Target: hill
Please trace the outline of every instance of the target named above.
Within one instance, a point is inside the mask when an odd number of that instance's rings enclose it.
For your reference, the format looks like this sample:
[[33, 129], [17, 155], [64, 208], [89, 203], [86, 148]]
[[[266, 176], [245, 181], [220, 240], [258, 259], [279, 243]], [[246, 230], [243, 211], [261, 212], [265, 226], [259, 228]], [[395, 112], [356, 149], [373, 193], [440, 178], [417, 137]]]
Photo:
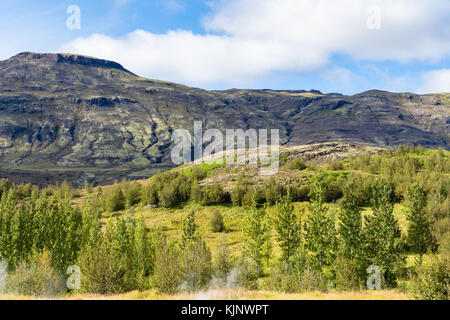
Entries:
[[338, 142], [385, 147], [396, 146], [400, 144], [419, 145], [429, 148], [450, 149], [450, 94], [436, 94], [420, 95], [409, 93], [393, 93], [374, 90], [351, 96], [310, 91], [243, 90], [209, 91], [168, 82], [144, 79], [126, 70], [118, 63], [94, 58], [68, 54], [22, 53], [0, 63], [0, 175], [21, 182], [31, 182], [42, 185], [67, 179], [78, 186], [85, 180], [98, 183], [108, 183], [121, 178], [144, 178], [173, 167], [170, 157], [172, 130], [180, 128], [192, 129], [194, 120], [202, 120], [205, 128], [231, 129], [266, 128], [280, 129], [281, 145], [300, 145], [324, 142]]

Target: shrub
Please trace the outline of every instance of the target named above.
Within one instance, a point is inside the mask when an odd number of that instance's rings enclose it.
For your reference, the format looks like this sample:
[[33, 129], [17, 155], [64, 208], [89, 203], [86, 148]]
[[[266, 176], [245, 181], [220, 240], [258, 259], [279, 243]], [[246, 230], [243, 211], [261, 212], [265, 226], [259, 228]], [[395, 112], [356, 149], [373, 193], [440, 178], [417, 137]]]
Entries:
[[126, 181], [122, 183], [122, 188], [127, 206], [133, 206], [141, 201], [141, 187], [139, 183], [135, 182], [126, 182]]
[[289, 160], [286, 164], [286, 168], [290, 170], [303, 170], [307, 168], [307, 166], [302, 159], [298, 158], [295, 159], [290, 161]]
[[264, 186], [263, 189], [263, 194], [268, 204], [273, 205], [282, 197], [284, 193], [284, 189], [283, 186], [272, 177]]
[[149, 184], [143, 187], [142, 194], [142, 200], [144, 205], [158, 205], [159, 201], [158, 192], [159, 191], [157, 187], [154, 183], [149, 183]]
[[440, 257], [431, 255], [422, 265], [416, 265], [415, 274], [412, 278], [413, 286], [413, 293], [416, 298], [426, 300], [450, 300], [450, 258], [447, 256]]
[[210, 281], [212, 272], [211, 257], [211, 253], [205, 242], [199, 237], [186, 243], [180, 255], [180, 267], [182, 274], [183, 283], [180, 289], [191, 291], [196, 291], [205, 287]]
[[309, 201], [310, 199], [309, 195], [311, 191], [311, 190], [310, 186], [305, 184], [298, 187], [297, 186], [293, 186], [292, 189], [292, 195], [293, 201], [298, 202], [305, 201]]
[[163, 188], [158, 194], [159, 201], [159, 205], [162, 207], [167, 208], [172, 208], [176, 207], [179, 203], [179, 195], [178, 197], [176, 186], [173, 184], [168, 184], [163, 187]]
[[216, 233], [225, 231], [225, 227], [223, 218], [222, 214], [217, 211], [214, 211], [211, 220], [210, 224], [212, 232]]
[[319, 278], [308, 266], [306, 253], [300, 249], [291, 258], [289, 264], [285, 262], [281, 262], [277, 264], [268, 278], [265, 283], [265, 287], [270, 290], [289, 293], [296, 293], [304, 291], [313, 291], [318, 289], [320, 282]]
[[206, 206], [223, 204], [227, 202], [228, 196], [224, 191], [222, 186], [217, 184], [216, 184], [209, 186], [205, 187], [202, 191], [202, 197], [201, 204]]
[[118, 257], [107, 242], [104, 239], [98, 247], [87, 247], [82, 250], [79, 255], [77, 264], [80, 266], [81, 272], [81, 290], [85, 292], [103, 294], [117, 294], [125, 291], [126, 278], [125, 278], [127, 265], [125, 259]]
[[125, 206], [126, 200], [121, 187], [120, 185], [116, 184], [111, 189], [106, 192], [105, 193], [104, 197], [105, 203], [105, 209], [110, 212], [114, 212], [124, 210]]
[[232, 190], [230, 195], [231, 197], [232, 204], [235, 206], [242, 206], [243, 204], [243, 200], [247, 191], [248, 187], [242, 185], [236, 184]]
[[233, 268], [233, 264], [230, 257], [229, 247], [228, 246], [226, 236], [223, 236], [221, 243], [218, 249], [217, 254], [215, 261], [214, 267], [215, 275], [222, 285], [226, 284], [228, 281], [229, 274]]
[[239, 265], [239, 269], [237, 279], [239, 285], [246, 289], [251, 290], [258, 290], [258, 266], [256, 262], [251, 259], [247, 259], [243, 258]]
[[328, 181], [326, 184], [326, 189], [325, 194], [326, 202], [333, 202], [339, 199], [343, 196], [343, 187], [344, 183], [343, 182], [338, 180], [339, 181]]
[[363, 285], [363, 281], [360, 275], [360, 270], [356, 262], [352, 260], [347, 259], [343, 257], [338, 257], [335, 264], [336, 276], [336, 288], [340, 290], [348, 291], [353, 290], [358, 290]]
[[194, 180], [199, 181], [203, 180], [207, 175], [207, 171], [200, 167], [194, 167], [192, 170], [192, 175]]
[[341, 161], [337, 160], [332, 160], [326, 164], [326, 169], [329, 170], [334, 171], [343, 170], [343, 163]]
[[169, 294], [173, 294], [177, 293], [182, 282], [182, 275], [179, 256], [179, 253], [175, 245], [167, 243], [165, 236], [161, 236], [156, 242], [156, 251], [154, 272], [151, 280], [152, 286], [156, 288], [158, 293]]
[[14, 272], [8, 277], [6, 287], [8, 292], [20, 295], [49, 297], [56, 296], [63, 293], [64, 289], [63, 281], [59, 274], [51, 267], [51, 258], [48, 252], [45, 252], [39, 255], [38, 254], [34, 254], [29, 263], [23, 261], [19, 264]]

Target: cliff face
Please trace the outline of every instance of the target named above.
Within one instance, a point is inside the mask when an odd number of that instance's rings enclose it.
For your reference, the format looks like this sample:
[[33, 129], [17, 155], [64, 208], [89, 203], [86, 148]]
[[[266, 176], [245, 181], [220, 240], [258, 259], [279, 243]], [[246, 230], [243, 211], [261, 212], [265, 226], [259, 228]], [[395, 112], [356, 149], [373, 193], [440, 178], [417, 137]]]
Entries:
[[122, 177], [145, 177], [170, 166], [171, 131], [178, 128], [192, 129], [194, 120], [203, 120], [204, 129], [213, 128], [223, 129], [280, 128], [281, 142], [287, 145], [295, 145], [334, 141], [381, 146], [395, 146], [399, 144], [419, 144], [429, 148], [450, 148], [450, 94], [419, 95], [407, 93], [400, 94], [378, 91], [371, 91], [352, 96], [334, 94], [324, 95], [317, 91], [229, 90], [225, 91], [208, 91], [166, 82], [141, 78], [124, 69], [120, 64], [95, 58], [66, 54], [47, 54], [23, 53], [0, 63], [0, 175], [19, 180], [46, 183], [67, 178], [77, 184], [85, 179], [106, 182]]

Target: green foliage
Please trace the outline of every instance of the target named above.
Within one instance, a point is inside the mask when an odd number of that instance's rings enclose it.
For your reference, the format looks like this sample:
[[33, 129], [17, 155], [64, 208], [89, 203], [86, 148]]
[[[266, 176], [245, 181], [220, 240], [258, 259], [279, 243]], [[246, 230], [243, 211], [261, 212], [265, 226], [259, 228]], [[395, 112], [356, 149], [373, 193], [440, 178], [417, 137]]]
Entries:
[[196, 291], [202, 289], [209, 283], [212, 274], [211, 253], [204, 240], [200, 237], [196, 237], [185, 244], [180, 256], [180, 267], [182, 274], [183, 283], [181, 289], [189, 291]]
[[307, 166], [302, 159], [298, 158], [295, 159], [290, 161], [288, 161], [285, 166], [285, 167], [290, 170], [304, 170], [308, 167]]
[[407, 217], [409, 222], [408, 231], [408, 241], [413, 251], [419, 254], [420, 258], [421, 263], [423, 254], [434, 246], [434, 242], [431, 231], [431, 224], [426, 215], [425, 209], [427, 202], [427, 197], [425, 192], [421, 186], [417, 183], [409, 190], [409, 194], [410, 212]]
[[144, 187], [142, 197], [144, 204], [151, 204], [166, 208], [174, 208], [189, 200], [191, 196], [191, 189], [194, 181], [192, 176], [185, 175], [178, 172], [168, 172], [166, 173], [160, 173], [151, 178], [148, 185]]
[[45, 251], [41, 254], [35, 254], [30, 257], [30, 261], [21, 261], [18, 265], [14, 272], [9, 275], [7, 279], [6, 288], [7, 292], [21, 295], [30, 296], [51, 297], [60, 295], [64, 290], [64, 282], [62, 278], [51, 266], [51, 260], [52, 260], [48, 251]]
[[350, 181], [346, 186], [344, 190], [344, 197], [341, 210], [339, 226], [339, 233], [342, 250], [344, 257], [350, 260], [358, 260], [361, 258], [363, 246], [363, 228], [361, 210], [356, 193], [357, 191], [355, 181]]
[[277, 215], [275, 221], [275, 228], [278, 234], [277, 238], [282, 251], [282, 258], [288, 265], [292, 255], [297, 251], [300, 245], [301, 239], [301, 226], [297, 219], [292, 202], [290, 190], [288, 188], [288, 194], [280, 199], [277, 204]]
[[242, 175], [240, 175], [232, 190], [230, 195], [232, 204], [235, 206], [243, 206], [244, 204], [244, 198], [248, 192], [249, 190], [249, 184], [250, 184], [246, 177]]
[[357, 262], [353, 260], [347, 259], [341, 256], [336, 259], [335, 267], [336, 273], [336, 289], [346, 291], [355, 290], [359, 290], [363, 285], [363, 279], [360, 275], [360, 267]]
[[238, 284], [242, 287], [249, 290], [258, 290], [258, 278], [260, 274], [260, 268], [257, 264], [254, 259], [242, 257], [238, 267], [238, 271], [237, 280]]
[[311, 200], [309, 207], [310, 214], [307, 219], [305, 227], [306, 237], [306, 247], [311, 252], [312, 264], [315, 269], [319, 271], [321, 275], [324, 271], [324, 267], [328, 267], [332, 265], [334, 258], [334, 251], [336, 247], [336, 232], [334, 218], [333, 216], [329, 214], [328, 209], [325, 204], [325, 195], [326, 189], [323, 176], [321, 174], [312, 181], [313, 185], [313, 189], [310, 194]]
[[197, 236], [195, 220], [195, 214], [194, 210], [191, 210], [191, 211], [183, 222], [182, 233], [181, 239], [180, 246], [183, 250], [185, 248], [186, 244], [194, 240]]
[[168, 243], [166, 237], [162, 234], [156, 235], [155, 244], [155, 262], [154, 271], [151, 282], [153, 287], [157, 289], [158, 293], [171, 294], [175, 294], [179, 289], [182, 282], [182, 271], [179, 256], [179, 251], [175, 245], [171, 243]]
[[103, 197], [105, 202], [104, 207], [105, 211], [113, 212], [120, 211], [125, 209], [126, 200], [124, 194], [120, 185], [116, 183], [113, 187], [105, 192]]
[[396, 282], [399, 262], [401, 262], [403, 258], [401, 254], [400, 231], [398, 223], [393, 214], [394, 205], [392, 198], [393, 189], [389, 181], [380, 178], [376, 180], [372, 187], [371, 207], [373, 214], [366, 216], [366, 228], [365, 232], [366, 244], [365, 250], [371, 263], [380, 267], [384, 276], [385, 285], [389, 287], [395, 286]]
[[314, 291], [319, 289], [320, 281], [316, 273], [312, 271], [308, 263], [308, 258], [306, 252], [299, 250], [290, 258], [289, 265], [284, 261], [282, 261], [275, 266], [265, 284], [265, 289], [276, 291], [290, 293], [295, 293], [307, 291]]
[[[312, 163], [308, 172], [289, 172], [290, 188], [287, 196], [283, 180], [273, 178], [266, 180], [240, 174], [229, 195], [220, 184], [201, 187], [198, 182], [211, 173], [210, 169], [202, 167], [157, 174], [145, 184], [123, 181], [112, 186], [93, 190], [90, 186], [83, 192], [71, 188], [67, 183], [42, 189], [26, 184], [16, 186], [5, 179], [0, 180], [0, 259], [7, 262], [10, 281], [24, 293], [47, 295], [46, 287], [56, 287], [47, 279], [49, 274], [64, 282], [67, 266], [76, 264], [82, 268], [82, 292], [106, 294], [154, 288], [161, 293], [173, 294], [180, 290], [200, 290], [210, 283], [212, 272], [224, 287], [230, 280], [230, 274], [237, 270], [239, 284], [248, 289], [264, 288], [285, 292], [323, 289], [335, 283], [338, 290], [354, 290], [361, 287], [366, 276], [365, 269], [373, 263], [382, 269], [385, 287], [393, 287], [405, 271], [403, 253], [410, 249], [420, 257], [425, 251], [436, 248], [434, 237], [440, 253], [426, 255], [423, 266], [416, 266], [411, 284], [417, 297], [430, 298], [444, 297], [448, 254], [450, 250], [450, 185], [447, 153], [401, 146], [396, 152], [387, 152], [378, 156], [361, 155], [357, 159], [322, 165], [332, 170], [320, 175]], [[242, 217], [243, 208], [222, 208], [219, 212], [232, 212], [233, 216], [227, 216], [230, 226], [230, 248], [225, 239], [217, 248], [212, 265], [210, 250], [198, 232], [193, 211], [184, 222], [181, 240], [176, 243], [169, 242], [161, 231], [146, 231], [143, 218], [136, 219], [133, 212], [149, 204], [164, 208], [174, 208], [184, 205], [188, 200], [195, 201], [195, 205], [223, 205], [231, 202], [236, 206], [247, 206], [246, 216]], [[201, 231], [224, 232], [223, 215], [214, 209], [207, 209], [213, 216], [199, 221]], [[243, 230], [242, 259], [235, 269], [230, 251], [241, 247], [235, 231], [242, 221]], [[275, 227], [281, 258], [278, 262], [272, 255], [272, 222]], [[405, 237], [401, 239], [399, 225], [392, 212], [397, 201], [396, 214], [404, 214], [405, 204], [408, 208], [407, 224], [400, 215], [400, 221]], [[300, 241], [303, 235], [294, 207], [299, 207], [298, 214], [305, 216], [304, 247]], [[336, 232], [334, 218], [336, 204], [325, 204], [336, 201], [340, 205], [339, 226]], [[348, 171], [336, 172], [349, 168], [363, 169], [349, 180]], [[145, 210], [146, 219], [153, 220], [162, 208], [149, 212]], [[179, 222], [175, 216], [180, 210], [165, 210], [170, 220]], [[362, 219], [361, 207], [371, 206], [371, 212]], [[302, 204], [292, 204], [296, 201], [310, 201], [307, 211]], [[218, 236], [208, 233], [208, 241], [216, 241]], [[84, 202], [78, 199], [81, 194], [88, 195]], [[102, 228], [103, 219], [107, 219], [107, 228]], [[175, 229], [167, 235], [173, 237]], [[36, 275], [35, 282], [30, 275]]]
[[424, 300], [450, 300], [450, 260], [449, 256], [431, 256], [422, 264], [418, 264], [415, 269], [415, 273], [412, 278], [413, 284], [413, 292], [416, 298]]
[[219, 281], [219, 285], [223, 286], [227, 283], [229, 275], [233, 267], [233, 263], [231, 258], [226, 236], [224, 235], [222, 239], [219, 247], [217, 251], [217, 255], [215, 259], [214, 268], [214, 274]]
[[216, 233], [225, 231], [225, 227], [223, 217], [221, 213], [217, 211], [214, 211], [211, 220], [210, 224], [212, 233], [213, 232]]
[[207, 186], [203, 188], [202, 192], [201, 201], [200, 201], [202, 205], [207, 206], [218, 205], [223, 204], [229, 201], [227, 193], [224, 191], [222, 186], [218, 184], [212, 184], [214, 185]]
[[271, 179], [264, 184], [263, 191], [264, 196], [266, 201], [269, 205], [273, 205], [277, 203], [283, 195], [285, 193], [283, 187], [280, 182], [276, 181], [273, 177]]
[[[114, 221], [110, 220], [107, 225], [105, 234], [99, 237], [95, 232], [90, 242], [85, 242], [81, 250], [77, 263], [80, 266], [82, 275], [82, 290], [86, 292], [92, 292], [104, 294], [118, 293], [136, 289], [148, 289], [148, 278], [152, 272], [154, 267], [154, 247], [152, 247], [148, 234], [143, 225], [143, 220], [137, 220], [132, 216], [127, 215]], [[88, 228], [85, 230], [94, 230], [98, 227], [93, 224], [92, 228]]]
[[257, 191], [254, 194], [252, 207], [248, 210], [243, 229], [244, 240], [243, 247], [245, 256], [246, 256], [255, 262], [258, 274], [262, 274], [262, 265], [263, 259], [270, 256], [271, 247], [268, 243], [270, 242], [270, 228], [266, 216], [265, 210], [258, 208], [257, 201]]

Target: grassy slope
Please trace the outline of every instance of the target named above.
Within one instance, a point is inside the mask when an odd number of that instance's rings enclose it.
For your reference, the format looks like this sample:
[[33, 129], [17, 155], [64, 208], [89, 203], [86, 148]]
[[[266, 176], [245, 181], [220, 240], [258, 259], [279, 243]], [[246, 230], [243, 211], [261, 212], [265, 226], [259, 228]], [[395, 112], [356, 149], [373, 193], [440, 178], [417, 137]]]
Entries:
[[[148, 209], [140, 205], [133, 209], [137, 217], [143, 216], [147, 227], [152, 228], [159, 226], [163, 228], [170, 240], [180, 240], [181, 234], [182, 222], [191, 209], [195, 210], [196, 223], [199, 231], [206, 241], [211, 250], [214, 258], [218, 247], [225, 234], [232, 256], [239, 257], [242, 241], [242, 236], [241, 228], [247, 209], [243, 207], [223, 206], [202, 206], [198, 203], [190, 202], [179, 208], [173, 209], [156, 208]], [[332, 291], [326, 294], [320, 293], [284, 294], [260, 291], [256, 292], [241, 290], [224, 290], [211, 293], [211, 298], [224, 299], [361, 299], [402, 299], [411, 298], [398, 290], [392, 290], [375, 292], [365, 291], [358, 293], [343, 293]], [[204, 169], [208, 169], [208, 177], [204, 180], [213, 180], [226, 174], [238, 174], [243, 171], [254, 173], [258, 171], [243, 167], [243, 168], [212, 165], [201, 165]], [[196, 298], [197, 295], [181, 294], [171, 297], [157, 295], [154, 290], [139, 293], [134, 292], [112, 297], [119, 299], [187, 299]], [[277, 179], [301, 175], [306, 176], [317, 174], [321, 170], [327, 172], [326, 163], [313, 168], [301, 171], [281, 168], [277, 176]], [[219, 211], [223, 216], [227, 231], [223, 233], [212, 233], [210, 226], [210, 220], [214, 211]], [[408, 225], [406, 217], [407, 209], [403, 204], [395, 204], [394, 213], [399, 223], [402, 234], [406, 234]], [[308, 215], [308, 202], [298, 202], [294, 204], [296, 214], [303, 223]], [[125, 212], [105, 212], [101, 221], [105, 223], [108, 219], [122, 215]], [[334, 174], [355, 172], [364, 175], [368, 175], [368, 173], [344, 167], [344, 170], [333, 171]], [[273, 257], [274, 261], [280, 254], [280, 249], [276, 244], [275, 230], [273, 232], [274, 253]], [[339, 210], [339, 203], [330, 203], [328, 208], [338, 216]], [[407, 265], [412, 267], [416, 256], [410, 253], [407, 257]], [[268, 211], [272, 218], [276, 211], [276, 206], [268, 207]], [[181, 170], [186, 174], [190, 174], [190, 169], [183, 166], [173, 170]], [[371, 213], [371, 208], [363, 208], [363, 216]], [[79, 296], [74, 298], [86, 299], [99, 297], [91, 296]], [[83, 195], [76, 202], [81, 203], [86, 195], [82, 190]], [[426, 150], [423, 156], [429, 155], [432, 151]], [[343, 160], [344, 166], [348, 165], [350, 160]], [[147, 184], [149, 180], [143, 180], [140, 184]], [[450, 156], [450, 152], [445, 152], [446, 157]], [[112, 186], [101, 187], [107, 189]]]

